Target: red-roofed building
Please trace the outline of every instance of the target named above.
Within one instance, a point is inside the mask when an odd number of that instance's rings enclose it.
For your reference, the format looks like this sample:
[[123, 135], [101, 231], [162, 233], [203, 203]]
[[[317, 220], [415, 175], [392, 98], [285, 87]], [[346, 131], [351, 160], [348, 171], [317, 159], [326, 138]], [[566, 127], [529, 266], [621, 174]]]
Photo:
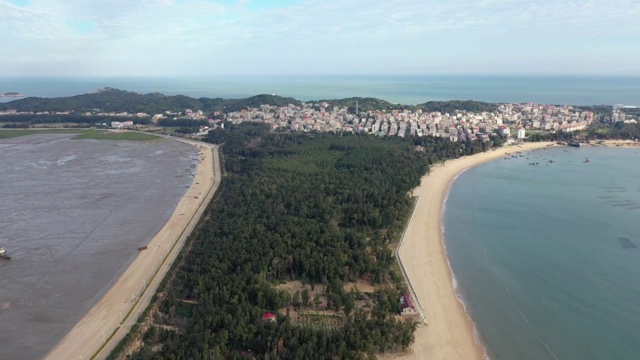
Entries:
[[416, 314], [416, 311], [409, 293], [404, 293], [401, 298], [400, 300], [402, 309], [402, 315], [412, 315]]
[[276, 315], [272, 313], [265, 313], [262, 318], [263, 322], [264, 321], [276, 322]]
[[510, 134], [510, 129], [508, 127], [504, 126], [499, 126], [498, 130], [498, 134], [502, 136], [509, 136]]

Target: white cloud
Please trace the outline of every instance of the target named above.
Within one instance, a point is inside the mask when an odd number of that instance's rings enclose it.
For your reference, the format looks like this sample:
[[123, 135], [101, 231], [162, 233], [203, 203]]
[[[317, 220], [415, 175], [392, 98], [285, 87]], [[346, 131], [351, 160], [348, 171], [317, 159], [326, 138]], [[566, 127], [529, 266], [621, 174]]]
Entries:
[[[640, 25], [632, 9], [639, 9], [633, 0], [603, 1], [467, 0], [446, 2], [431, 0], [402, 0], [390, 1], [368, 0], [301, 0], [291, 5], [253, 8], [248, 1], [166, 0], [95, 0], [34, 0], [22, 7], [0, 0], [0, 45], [15, 56], [0, 59], [1, 71], [19, 72], [17, 62], [23, 69], [38, 70], [46, 62], [48, 72], [55, 63], [66, 69], [74, 68], [73, 64], [84, 65], [86, 73], [105, 74], [120, 74], [138, 71], [157, 73], [201, 69], [213, 72], [251, 73], [256, 65], [275, 71], [311, 72], [315, 70], [342, 72], [367, 67], [383, 72], [384, 68], [401, 68], [418, 72], [440, 67], [438, 58], [445, 64], [461, 63], [460, 56], [491, 59], [500, 54], [511, 57], [516, 50], [521, 56], [534, 55], [542, 62], [553, 64], [552, 54], [545, 52], [545, 48], [558, 49], [564, 45], [579, 51], [576, 44], [591, 41], [595, 44], [613, 39], [640, 35]], [[91, 33], [75, 31], [69, 24], [74, 22], [91, 23]], [[623, 52], [634, 44], [621, 43], [611, 51]], [[290, 63], [292, 59], [302, 59], [305, 63]], [[640, 60], [637, 50], [630, 59]]]

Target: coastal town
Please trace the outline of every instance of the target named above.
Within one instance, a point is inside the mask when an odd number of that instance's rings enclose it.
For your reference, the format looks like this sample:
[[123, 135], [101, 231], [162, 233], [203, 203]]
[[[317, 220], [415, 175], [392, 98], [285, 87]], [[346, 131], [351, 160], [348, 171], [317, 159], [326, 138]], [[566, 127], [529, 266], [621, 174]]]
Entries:
[[526, 136], [527, 131], [561, 131], [570, 132], [584, 129], [595, 119], [594, 112], [582, 111], [569, 106], [554, 106], [530, 104], [502, 104], [496, 112], [485, 112], [457, 111], [449, 113], [402, 110], [360, 112], [356, 110], [356, 114], [349, 113], [348, 108], [330, 107], [325, 103], [308, 103], [298, 107], [291, 105], [282, 108], [264, 105], [259, 108], [226, 114], [226, 119], [235, 124], [248, 121], [269, 123], [273, 128], [283, 128], [293, 131], [344, 132], [361, 133], [379, 136], [430, 136], [448, 138], [452, 141], [476, 140], [489, 141], [489, 137], [494, 134], [507, 137], [511, 135], [520, 139]]
[[[570, 106], [545, 105], [530, 103], [496, 104], [496, 111], [484, 111], [478, 112], [462, 110], [447, 112], [430, 112], [419, 109], [360, 111], [356, 102], [355, 108], [332, 106], [326, 102], [307, 102], [300, 105], [290, 104], [286, 106], [263, 105], [225, 113], [218, 111], [208, 113], [199, 109], [188, 109], [151, 114], [143, 112], [131, 113], [124, 111], [104, 111], [98, 110], [78, 112], [72, 110], [35, 112], [10, 110], [0, 111], [0, 120], [3, 115], [33, 115], [37, 116], [58, 115], [79, 115], [87, 118], [92, 125], [118, 129], [133, 128], [142, 123], [158, 124], [166, 127], [172, 120], [197, 120], [197, 130], [191, 135], [205, 135], [211, 129], [224, 126], [225, 121], [235, 124], [246, 122], [258, 122], [268, 124], [274, 129], [298, 132], [347, 132], [385, 137], [428, 136], [447, 138], [452, 141], [489, 141], [491, 136], [500, 136], [506, 138], [523, 139], [532, 134], [546, 132], [564, 132], [568, 133], [586, 129], [595, 120], [604, 120], [592, 111]], [[614, 122], [637, 123], [638, 119], [632, 115], [627, 115], [622, 109], [614, 107], [605, 119]], [[112, 118], [110, 122], [94, 122], [89, 119], [94, 118]]]

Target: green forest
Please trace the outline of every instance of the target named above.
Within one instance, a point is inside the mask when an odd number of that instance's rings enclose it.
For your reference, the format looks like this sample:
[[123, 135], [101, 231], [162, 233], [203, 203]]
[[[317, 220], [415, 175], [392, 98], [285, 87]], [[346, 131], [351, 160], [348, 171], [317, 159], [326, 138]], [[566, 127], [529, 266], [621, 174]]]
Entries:
[[622, 122], [610, 123], [594, 123], [586, 132], [584, 136], [588, 139], [624, 139], [631, 140], [640, 139], [640, 123], [626, 123]]
[[417, 106], [426, 112], [430, 112], [453, 113], [459, 110], [474, 112], [494, 112], [498, 110], [500, 104], [468, 100], [454, 100], [450, 101], [429, 101]]
[[[211, 131], [207, 140], [222, 145], [225, 174], [219, 190], [159, 292], [145, 319], [140, 320], [138, 335], [143, 345], [130, 355], [129, 359], [219, 359], [223, 358], [338, 359], [374, 358], [377, 353], [403, 350], [411, 344], [417, 323], [415, 318], [400, 318], [400, 297], [405, 288], [392, 252], [412, 206], [411, 192], [431, 164], [482, 149], [437, 138], [422, 140], [377, 139], [368, 137], [270, 132], [263, 124], [246, 123], [224, 130]], [[112, 355], [114, 359], [124, 358], [124, 350], [136, 335], [131, 333]], [[369, 289], [347, 286], [358, 281]], [[264, 321], [263, 315], [275, 314], [274, 321]]]

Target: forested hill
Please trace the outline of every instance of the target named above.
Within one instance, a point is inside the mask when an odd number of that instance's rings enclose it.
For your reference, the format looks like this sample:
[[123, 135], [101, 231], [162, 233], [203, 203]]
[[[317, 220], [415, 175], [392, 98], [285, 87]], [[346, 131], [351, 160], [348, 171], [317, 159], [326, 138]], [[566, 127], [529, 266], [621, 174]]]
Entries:
[[98, 110], [108, 112], [124, 112], [135, 113], [142, 112], [150, 114], [161, 113], [165, 111], [182, 112], [186, 109], [201, 110], [206, 112], [221, 111], [227, 112], [232, 111], [237, 111], [251, 107], [256, 107], [263, 105], [286, 106], [290, 104], [301, 105], [301, 101], [291, 98], [269, 95], [259, 95], [243, 99], [199, 98], [193, 98], [181, 95], [169, 96], [159, 93], [142, 94], [110, 88], [106, 88], [93, 93], [68, 97], [48, 98], [30, 97], [0, 104], [0, 110], [10, 110], [40, 112], [47, 111], [68, 111], [85, 112]]
[[[81, 113], [99, 110], [105, 112], [120, 112], [156, 114], [166, 111], [182, 112], [186, 109], [199, 110], [209, 113], [217, 111], [224, 112], [231, 112], [249, 108], [255, 108], [261, 105], [286, 106], [290, 104], [301, 105], [302, 101], [289, 97], [285, 97], [264, 94], [242, 99], [202, 98], [194, 98], [182, 95], [170, 96], [159, 93], [143, 94], [110, 88], [106, 88], [93, 93], [68, 97], [50, 98], [30, 97], [0, 104], [0, 111], [7, 110], [15, 110], [20, 112], [71, 111]], [[476, 111], [496, 111], [499, 104], [495, 104], [473, 101], [433, 101], [415, 105], [394, 104], [384, 100], [373, 98], [362, 98], [354, 97], [344, 99], [309, 101], [313, 103], [327, 102], [330, 106], [347, 107], [351, 113], [355, 113], [357, 102], [359, 111], [422, 109], [428, 111], [453, 112], [457, 110]]]

